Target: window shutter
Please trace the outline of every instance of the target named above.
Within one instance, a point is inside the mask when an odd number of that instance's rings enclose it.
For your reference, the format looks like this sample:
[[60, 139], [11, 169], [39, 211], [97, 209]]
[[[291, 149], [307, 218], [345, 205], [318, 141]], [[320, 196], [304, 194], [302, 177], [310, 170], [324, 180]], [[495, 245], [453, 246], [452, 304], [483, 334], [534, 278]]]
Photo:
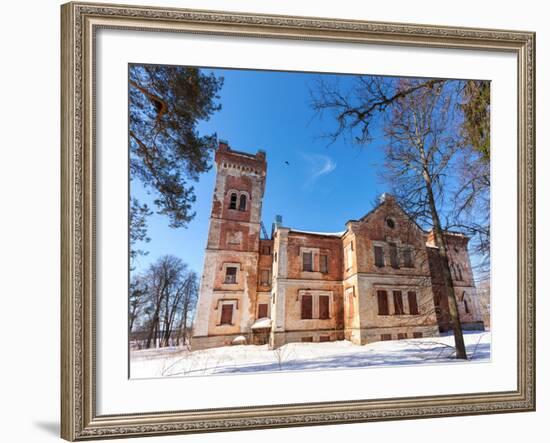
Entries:
[[390, 261], [391, 267], [396, 269], [399, 268], [399, 263], [397, 247], [395, 243], [389, 243], [390, 253]]
[[393, 291], [394, 305], [395, 315], [403, 315], [404, 313], [403, 303], [402, 292], [400, 291]]
[[258, 305], [258, 318], [264, 318], [268, 317], [268, 305], [263, 303], [262, 303]]
[[328, 257], [326, 254], [322, 254], [321, 256], [320, 254], [320, 272], [323, 273], [328, 273]]
[[413, 262], [412, 256], [412, 252], [410, 248], [406, 248], [403, 252], [404, 262], [404, 266], [408, 268], [410, 268], [414, 267]]
[[322, 296], [319, 296], [319, 318], [322, 319], [329, 319], [329, 296], [324, 295], [320, 295]]
[[306, 294], [302, 296], [302, 309], [301, 311], [302, 317], [300, 318], [305, 319], [311, 319], [312, 317], [312, 296], [308, 294]]
[[303, 255], [303, 271], [311, 272], [312, 270], [312, 253], [310, 252], [304, 252]]
[[419, 313], [417, 301], [417, 297], [416, 292], [412, 291], [409, 291], [408, 294], [409, 309], [409, 313], [412, 315], [418, 315]]
[[389, 315], [388, 301], [387, 296], [387, 292], [384, 290], [379, 290], [377, 291], [378, 303], [378, 314], [381, 315]]
[[375, 259], [375, 265], [378, 267], [384, 267], [384, 255], [383, 248], [380, 246], [376, 246], [374, 247]]
[[231, 325], [232, 323], [233, 311], [233, 304], [223, 304], [222, 307], [221, 318], [221, 322], [219, 322], [223, 325], [228, 324], [226, 325]]

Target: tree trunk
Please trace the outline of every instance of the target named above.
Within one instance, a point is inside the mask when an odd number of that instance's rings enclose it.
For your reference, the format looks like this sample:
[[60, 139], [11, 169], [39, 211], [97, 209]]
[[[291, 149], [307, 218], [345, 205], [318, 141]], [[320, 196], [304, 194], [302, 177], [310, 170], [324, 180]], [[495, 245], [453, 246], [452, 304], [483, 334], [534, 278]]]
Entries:
[[431, 178], [427, 172], [424, 172], [424, 178], [426, 185], [428, 199], [432, 220], [435, 244], [438, 249], [439, 258], [442, 264], [442, 270], [445, 287], [447, 295], [450, 322], [453, 329], [456, 353], [456, 359], [467, 359], [467, 357], [464, 340], [453, 283], [449, 265], [447, 251], [439, 217], [436, 207], [431, 182]]

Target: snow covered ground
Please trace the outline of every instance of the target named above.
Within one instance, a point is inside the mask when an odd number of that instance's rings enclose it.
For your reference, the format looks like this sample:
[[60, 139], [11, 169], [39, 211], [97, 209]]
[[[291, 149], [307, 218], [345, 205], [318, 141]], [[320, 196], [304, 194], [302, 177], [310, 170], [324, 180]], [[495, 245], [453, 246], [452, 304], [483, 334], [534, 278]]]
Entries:
[[[454, 359], [454, 340], [452, 334], [440, 337], [377, 342], [361, 346], [344, 341], [321, 343], [291, 343], [275, 350], [270, 350], [267, 346], [245, 345], [230, 346], [189, 352], [180, 348], [168, 348], [131, 351], [131, 378], [143, 378], [173, 376], [191, 376], [217, 374], [305, 370], [359, 368], [384, 365], [406, 365], [462, 362]], [[491, 336], [489, 332], [467, 332], [464, 336], [470, 361], [489, 361]]]

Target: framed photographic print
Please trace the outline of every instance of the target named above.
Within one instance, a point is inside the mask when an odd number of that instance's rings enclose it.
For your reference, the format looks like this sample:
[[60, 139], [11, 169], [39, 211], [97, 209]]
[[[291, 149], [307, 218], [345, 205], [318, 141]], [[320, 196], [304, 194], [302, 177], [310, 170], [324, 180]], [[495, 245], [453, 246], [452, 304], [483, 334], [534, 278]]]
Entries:
[[326, 424], [535, 410], [535, 126], [535, 35], [528, 32], [82, 3], [67, 3], [62, 9], [62, 437], [68, 440]]

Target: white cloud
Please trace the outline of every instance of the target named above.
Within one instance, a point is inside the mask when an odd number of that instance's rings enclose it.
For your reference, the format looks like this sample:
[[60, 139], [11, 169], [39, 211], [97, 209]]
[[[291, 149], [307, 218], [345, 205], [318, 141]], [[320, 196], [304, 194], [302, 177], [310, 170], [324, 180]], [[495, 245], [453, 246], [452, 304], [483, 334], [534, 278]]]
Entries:
[[332, 172], [336, 169], [337, 165], [328, 155], [313, 153], [302, 153], [300, 154], [307, 164], [306, 172], [307, 176], [303, 186], [304, 189], [311, 188], [319, 178]]

